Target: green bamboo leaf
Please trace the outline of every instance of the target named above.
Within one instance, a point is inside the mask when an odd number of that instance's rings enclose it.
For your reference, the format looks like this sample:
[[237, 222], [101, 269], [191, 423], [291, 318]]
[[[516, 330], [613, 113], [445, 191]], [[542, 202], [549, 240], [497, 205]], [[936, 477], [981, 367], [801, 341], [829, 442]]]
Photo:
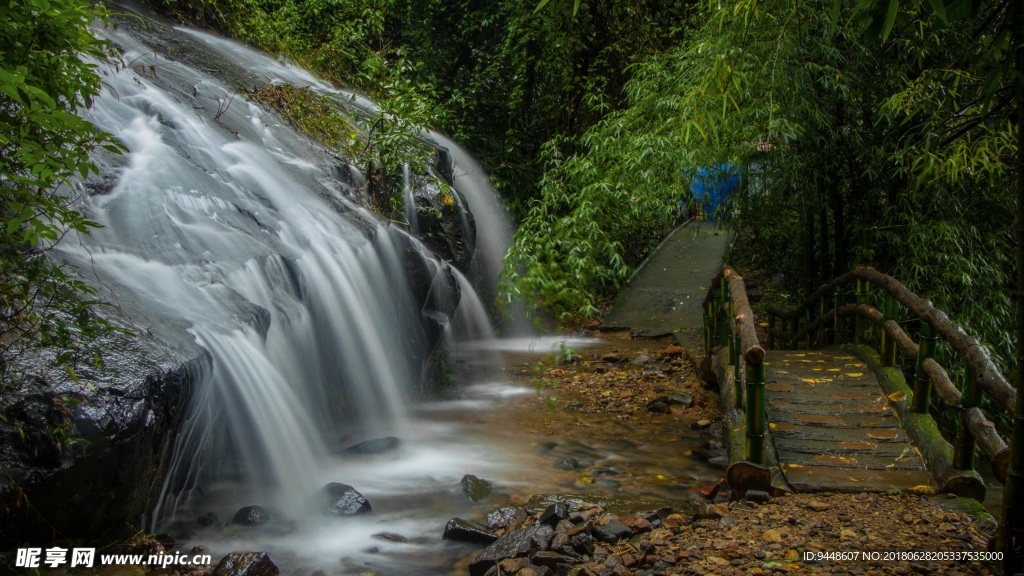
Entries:
[[948, 22], [945, 6], [945, 0], [928, 0], [928, 2], [933, 11], [940, 20], [945, 23]]
[[880, 33], [880, 37], [883, 42], [887, 39], [894, 26], [899, 9], [899, 0], [889, 0], [889, 5]]

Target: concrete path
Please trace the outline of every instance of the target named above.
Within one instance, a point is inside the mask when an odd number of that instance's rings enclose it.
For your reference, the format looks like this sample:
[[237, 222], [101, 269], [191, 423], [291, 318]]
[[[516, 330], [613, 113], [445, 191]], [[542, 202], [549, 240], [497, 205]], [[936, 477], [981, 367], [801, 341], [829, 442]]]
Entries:
[[659, 337], [674, 334], [678, 342], [696, 353], [702, 346], [702, 314], [701, 305], [710, 281], [720, 270], [729, 240], [726, 230], [708, 222], [691, 223], [676, 228], [638, 269], [602, 325], [602, 330], [628, 329], [643, 337]]

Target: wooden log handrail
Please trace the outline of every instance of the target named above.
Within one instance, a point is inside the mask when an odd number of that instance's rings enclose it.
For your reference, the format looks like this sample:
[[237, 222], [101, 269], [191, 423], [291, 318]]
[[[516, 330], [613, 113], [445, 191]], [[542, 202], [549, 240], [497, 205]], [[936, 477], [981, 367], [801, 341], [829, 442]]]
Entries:
[[[934, 390], [944, 406], [958, 410], [963, 421], [961, 435], [969, 434], [968, 441], [957, 447], [957, 459], [970, 469], [975, 445], [989, 457], [994, 474], [1001, 482], [1005, 482], [1011, 450], [978, 406], [968, 402], [941, 365], [930, 356], [930, 349], [922, 355], [922, 349], [894, 318], [864, 302], [842, 305], [822, 313], [814, 321], [814, 306], [828, 297], [837, 295], [840, 287], [863, 281], [882, 289], [892, 297], [887, 302], [897, 301], [933, 329], [927, 335], [942, 338], [964, 360], [971, 375], [972, 383], [990, 396], [998, 406], [1012, 414], [1015, 408], [1017, 391], [1005, 378], [992, 360], [986, 348], [957, 325], [941, 310], [915, 294], [894, 278], [869, 267], [860, 267], [822, 286], [799, 306], [791, 310], [768, 307], [770, 317], [789, 321], [794, 328], [790, 333], [772, 329], [771, 336], [786, 342], [795, 343], [806, 340], [809, 347], [814, 335], [833, 327], [837, 318], [851, 317], [864, 318], [883, 332], [883, 357], [887, 346], [894, 354], [897, 349], [907, 358], [917, 360], [917, 369], [931, 383], [922, 396], [924, 406], [918, 409], [927, 409], [927, 391]], [[796, 329], [797, 322], [806, 316], [807, 322], [802, 328]]]
[[[745, 421], [743, 461], [764, 473], [769, 451], [765, 385], [765, 351], [759, 341], [743, 278], [732, 267], [724, 266], [711, 283], [702, 305], [705, 315], [705, 343], [708, 356], [705, 362], [708, 366], [719, 364], [732, 364], [731, 389], [723, 391], [723, 398], [732, 398], [732, 404], [726, 407], [726, 419], [734, 426], [739, 426], [740, 416]], [[741, 461], [734, 461], [730, 454], [730, 471]]]
[[1017, 390], [1010, 384], [992, 360], [987, 349], [955, 323], [944, 312], [911, 291], [896, 279], [873, 268], [861, 266], [835, 279], [819, 288], [797, 308], [787, 311], [770, 307], [767, 313], [785, 320], [798, 319], [820, 299], [833, 293], [840, 287], [863, 280], [883, 289], [920, 319], [929, 323], [940, 337], [950, 345], [974, 371], [979, 386], [1004, 409], [1011, 413], [1015, 410]]

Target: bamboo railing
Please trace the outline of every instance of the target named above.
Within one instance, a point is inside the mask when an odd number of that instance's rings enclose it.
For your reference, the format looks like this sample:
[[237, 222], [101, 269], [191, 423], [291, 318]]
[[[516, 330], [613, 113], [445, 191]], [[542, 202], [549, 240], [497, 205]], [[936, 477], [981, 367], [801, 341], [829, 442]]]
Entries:
[[[731, 409], [725, 418], [730, 421], [742, 419], [745, 427], [736, 422], [734, 428], [745, 428], [743, 443], [745, 447], [743, 458], [753, 464], [766, 465], [766, 447], [767, 423], [765, 389], [765, 352], [758, 339], [743, 279], [730, 266], [724, 266], [721, 271], [712, 281], [703, 303], [705, 334], [705, 348], [710, 362], [714, 350], [724, 351], [734, 371], [731, 379], [734, 387], [730, 389], [723, 389], [723, 396], [731, 400]], [[730, 455], [730, 462], [738, 461], [737, 455]]]
[[[827, 338], [835, 343], [848, 327], [839, 321], [853, 318], [852, 338], [856, 344], [865, 345], [868, 325], [876, 326], [881, 336], [878, 353], [883, 367], [895, 368], [897, 350], [913, 363], [913, 386], [908, 410], [909, 414], [928, 415], [934, 392], [940, 409], [956, 411], [959, 421], [959, 430], [953, 444], [952, 469], [958, 471], [973, 471], [976, 449], [981, 449], [990, 458], [992, 470], [1001, 483], [1006, 481], [1010, 449], [982, 408], [982, 397], [987, 394], [992, 405], [1012, 415], [1015, 409], [1017, 391], [1001, 373], [985, 347], [956, 324], [942, 311], [912, 292], [896, 279], [869, 267], [859, 267], [822, 286], [798, 307], [788, 311], [769, 308], [769, 348], [779, 341], [786, 347], [796, 347], [802, 343], [809, 349], [822, 345]], [[946, 370], [934, 358], [936, 343], [941, 338], [966, 364], [967, 377], [962, 391], [953, 383]], [[915, 342], [898, 322], [898, 304], [920, 321], [919, 342]], [[879, 289], [883, 296], [880, 311], [872, 305], [872, 287]], [[851, 285], [856, 287], [852, 295], [841, 289]]]

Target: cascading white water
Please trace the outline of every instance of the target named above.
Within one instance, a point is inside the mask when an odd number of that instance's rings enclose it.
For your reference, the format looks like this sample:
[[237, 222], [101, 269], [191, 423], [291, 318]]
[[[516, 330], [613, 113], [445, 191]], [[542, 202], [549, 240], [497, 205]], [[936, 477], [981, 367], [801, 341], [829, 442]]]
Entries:
[[419, 232], [418, 219], [412, 182], [408, 163], [403, 163], [402, 167], [403, 185], [403, 209], [406, 217], [410, 232], [415, 235]]
[[[105, 297], [168, 340], [207, 350], [210, 368], [195, 376], [188, 416], [174, 450], [169, 477], [154, 521], [167, 520], [199, 479], [245, 478], [246, 495], [276, 510], [295, 511], [327, 481], [340, 481], [335, 453], [350, 442], [389, 435], [416, 440], [407, 428], [406, 399], [416, 392], [435, 342], [447, 331], [458, 286], [451, 271], [400, 230], [380, 222], [347, 200], [323, 168], [332, 158], [286, 127], [265, 122], [263, 111], [215, 79], [182, 64], [155, 57], [153, 50], [122, 32], [104, 31], [144, 73], [104, 66], [104, 91], [85, 116], [126, 145], [125, 157], [100, 158], [104, 180], [99, 193], [86, 197], [84, 211], [103, 226], [90, 235], [60, 244], [60, 255], [94, 278]], [[213, 48], [244, 56], [236, 65], [295, 82], [316, 81], [304, 72], [208, 34], [188, 32]], [[463, 320], [480, 332], [482, 319]]]
[[476, 250], [474, 254], [474, 268], [479, 277], [481, 292], [488, 298], [495, 298], [498, 293], [498, 283], [504, 264], [503, 260], [511, 243], [513, 229], [509, 215], [501, 204], [491, 183], [483, 169], [468, 153], [449, 138], [437, 132], [429, 131], [427, 137], [448, 150], [453, 160], [453, 177], [455, 188], [465, 197], [468, 208], [475, 218], [476, 226]]

